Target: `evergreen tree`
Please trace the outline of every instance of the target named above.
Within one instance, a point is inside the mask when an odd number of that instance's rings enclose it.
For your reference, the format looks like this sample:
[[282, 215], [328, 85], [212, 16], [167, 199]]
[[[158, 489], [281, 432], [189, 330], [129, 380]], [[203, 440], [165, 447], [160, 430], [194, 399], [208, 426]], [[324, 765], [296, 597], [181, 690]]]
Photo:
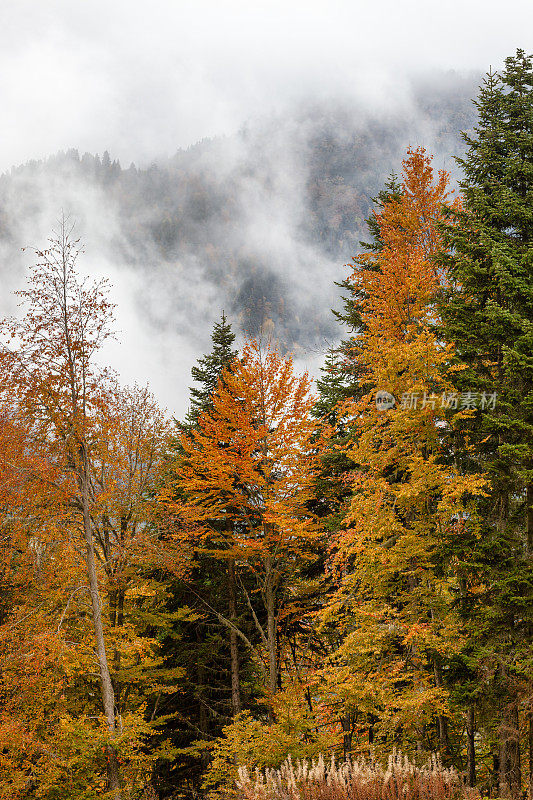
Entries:
[[224, 369], [228, 368], [237, 355], [237, 351], [233, 349], [235, 335], [232, 331], [231, 326], [228, 322], [224, 312], [222, 312], [221, 321], [214, 324], [211, 337], [212, 349], [210, 353], [205, 355], [198, 360], [197, 365], [192, 367], [191, 372], [193, 378], [199, 386], [190, 388], [190, 406], [186, 418], [186, 424], [193, 427], [197, 422], [199, 415], [210, 408], [212, 394]]
[[[336, 420], [334, 409], [340, 401], [356, 396], [362, 390], [359, 386], [359, 376], [353, 365], [358, 361], [353, 355], [358, 343], [357, 337], [362, 331], [362, 322], [360, 312], [361, 298], [353, 282], [349, 277], [335, 284], [342, 290], [342, 310], [333, 309], [332, 312], [347, 334], [336, 347], [331, 348], [327, 353], [321, 377], [317, 381], [319, 396], [314, 413], [319, 418], [327, 418], [331, 424], [335, 424]], [[371, 216], [365, 221], [371, 237], [371, 242], [359, 242], [364, 252], [373, 253], [379, 252], [383, 245], [376, 215], [382, 211], [385, 204], [391, 200], [398, 200], [401, 195], [401, 187], [397, 175], [393, 172], [378, 195], [372, 199], [374, 206]]]
[[533, 770], [533, 731], [531, 727], [531, 696], [530, 651], [533, 622], [533, 115], [533, 65], [531, 57], [518, 49], [516, 55], [506, 59], [503, 73], [488, 72], [476, 104], [479, 120], [473, 136], [463, 135], [467, 146], [465, 158], [459, 160], [465, 176], [462, 182], [463, 209], [450, 213], [447, 228], [447, 255], [442, 257], [452, 281], [441, 302], [447, 339], [455, 342], [458, 360], [465, 366], [456, 373], [456, 386], [462, 392], [479, 392], [477, 410], [456, 413], [452, 421], [454, 455], [465, 471], [485, 471], [490, 481], [490, 491], [478, 510], [485, 523], [482, 537], [457, 540], [451, 549], [463, 572], [460, 605], [471, 626], [471, 640], [464, 657], [469, 676], [483, 677], [483, 704], [477, 709], [486, 718], [486, 736], [495, 735], [493, 764], [502, 794], [517, 798], [521, 792], [520, 727], [523, 709], [529, 716], [529, 742], [530, 774]]
[[[326, 355], [321, 377], [317, 380], [318, 398], [313, 411], [315, 418], [325, 421], [335, 429], [335, 434], [331, 441], [332, 446], [324, 451], [322, 458], [322, 468], [317, 480], [315, 511], [324, 517], [330, 515], [328, 527], [335, 531], [343, 517], [343, 502], [350, 492], [342, 476], [353, 466], [345, 451], [352, 435], [350, 426], [339, 412], [340, 404], [347, 400], [361, 397], [364, 391], [357, 353], [359, 346], [359, 338], [364, 328], [360, 312], [362, 296], [349, 276], [336, 284], [343, 291], [341, 311], [331, 310], [347, 334], [336, 347], [331, 348]], [[401, 195], [401, 185], [397, 176], [393, 171], [383, 188], [373, 200], [375, 207], [366, 224], [372, 241], [360, 243], [365, 253], [378, 253], [383, 247], [377, 216], [388, 202], [399, 199]]]
[[[172, 763], [158, 765], [158, 789], [164, 797], [184, 785], [198, 789], [202, 772], [209, 763], [209, 742], [221, 734], [222, 729], [240, 709], [242, 676], [246, 673], [250, 662], [239, 651], [236, 636], [229, 633], [219, 622], [216, 612], [223, 610], [230, 617], [236, 617], [238, 609], [233, 560], [229, 559], [226, 570], [223, 561], [212, 557], [206, 552], [197, 552], [187, 581], [177, 581], [171, 586], [166, 609], [177, 618], [165, 645], [166, 664], [183, 669], [184, 677], [180, 686], [181, 692], [160, 706], [166, 720], [162, 733], [171, 737], [177, 757]], [[202, 413], [211, 409], [211, 397], [224, 371], [230, 368], [238, 353], [233, 348], [235, 336], [224, 313], [214, 325], [211, 336], [212, 350], [199, 358], [191, 373], [196, 385], [190, 388], [190, 405], [184, 422], [175, 420], [176, 432], [172, 439], [171, 457], [184, 455], [179, 439], [183, 432], [194, 430]], [[175, 479], [171, 467], [166, 478], [169, 484]], [[225, 528], [225, 520], [218, 520], [218, 527]]]

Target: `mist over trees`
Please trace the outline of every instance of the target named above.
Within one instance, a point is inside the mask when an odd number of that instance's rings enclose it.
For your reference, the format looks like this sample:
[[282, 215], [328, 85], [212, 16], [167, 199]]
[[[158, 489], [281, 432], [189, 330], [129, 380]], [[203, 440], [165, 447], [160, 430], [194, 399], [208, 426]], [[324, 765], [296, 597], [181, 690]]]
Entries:
[[[290, 118], [249, 127], [232, 138], [206, 141], [148, 168], [123, 167], [115, 160], [71, 151], [15, 169], [0, 180], [3, 254], [14, 251], [19, 215], [38, 231], [55, 190], [69, 192], [85, 223], [102, 219], [100, 253], [158, 286], [141, 306], [155, 325], [179, 325], [187, 312], [191, 333], [208, 322], [198, 311], [217, 303], [209, 348], [193, 366], [187, 414], [169, 419], [147, 387], [125, 386], [103, 358], [105, 342], [116, 334], [108, 281], [83, 278], [83, 246], [65, 214], [43, 248], [36, 249], [18, 314], [0, 324], [0, 800], [163, 800], [173, 798], [217, 800], [406, 800], [533, 799], [533, 57], [520, 50], [482, 80], [473, 112], [456, 94], [468, 87], [455, 76], [414, 88], [413, 114], [359, 119], [342, 107], [306, 104]], [[330, 333], [332, 340], [315, 387], [291, 353]], [[453, 151], [460, 155], [452, 175], [440, 163]], [[337, 306], [327, 323], [323, 306], [337, 296]], [[341, 275], [324, 267], [349, 258]], [[159, 316], [150, 304], [167, 297]], [[189, 300], [174, 294], [189, 285]]]
[[175, 330], [177, 315], [185, 337], [199, 345], [194, 310], [206, 315], [213, 323], [223, 307], [237, 330], [256, 336], [262, 326], [275, 325], [277, 338], [293, 351], [311, 346], [323, 350], [325, 340], [332, 341], [337, 334], [329, 309], [338, 303], [334, 282], [342, 277], [342, 265], [359, 249], [373, 200], [392, 170], [397, 169], [407, 147], [423, 142], [445, 168], [455, 170], [452, 156], [463, 151], [459, 130], [471, 130], [475, 115], [470, 99], [476, 91], [478, 76], [436, 75], [434, 81], [413, 83], [410, 107], [374, 113], [339, 102], [305, 101], [289, 116], [252, 121], [233, 136], [202, 141], [170, 158], [140, 168], [119, 163], [106, 152], [101, 156], [71, 150], [12, 169], [0, 178], [0, 248], [13, 267], [20, 262], [19, 248], [35, 240], [36, 229], [45, 238], [61, 207], [77, 219], [79, 230], [101, 260], [134, 272], [141, 285], [137, 298], [139, 315], [149, 320], [155, 329]]

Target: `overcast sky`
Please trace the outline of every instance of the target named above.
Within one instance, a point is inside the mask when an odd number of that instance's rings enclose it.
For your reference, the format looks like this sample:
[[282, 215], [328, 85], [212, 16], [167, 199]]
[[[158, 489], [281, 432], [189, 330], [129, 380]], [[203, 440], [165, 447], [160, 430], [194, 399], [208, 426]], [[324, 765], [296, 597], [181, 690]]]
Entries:
[[490, 64], [497, 66], [519, 46], [533, 50], [533, 2], [529, 0], [446, 0], [290, 0], [266, 2], [236, 0], [3, 0], [0, 29], [0, 94], [2, 114], [0, 169], [71, 146], [93, 152], [107, 149], [123, 162], [143, 163], [211, 135], [233, 130], [248, 118], [278, 110], [302, 95], [353, 95], [373, 106], [402, 101], [403, 77], [407, 72], [437, 69], [487, 69]]

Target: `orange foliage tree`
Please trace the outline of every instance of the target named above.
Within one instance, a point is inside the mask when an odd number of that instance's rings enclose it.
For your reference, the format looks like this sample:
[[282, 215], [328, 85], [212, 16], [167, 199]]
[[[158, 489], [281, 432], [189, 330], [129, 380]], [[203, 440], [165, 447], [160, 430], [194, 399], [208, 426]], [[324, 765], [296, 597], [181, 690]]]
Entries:
[[119, 767], [113, 742], [118, 730], [113, 689], [102, 620], [102, 609], [94, 546], [92, 511], [94, 496], [92, 491], [90, 453], [99, 414], [107, 401], [110, 389], [108, 375], [95, 365], [95, 356], [109, 335], [113, 309], [106, 296], [104, 285], [79, 282], [76, 265], [79, 252], [63, 218], [59, 231], [46, 250], [37, 252], [38, 262], [32, 268], [28, 289], [19, 292], [26, 313], [22, 318], [4, 321], [2, 333], [12, 340], [3, 353], [4, 379], [16, 398], [20, 413], [31, 426], [33, 440], [46, 443], [56, 470], [55, 488], [63, 495], [64, 506], [78, 511], [83, 533], [83, 553], [91, 605], [103, 707], [110, 738], [107, 753], [109, 783], [117, 800], [121, 797]]
[[[136, 633], [135, 620], [143, 603], [153, 611], [158, 602], [148, 576], [163, 560], [152, 516], [153, 496], [166, 445], [166, 421], [146, 389], [120, 389], [111, 373], [97, 364], [98, 351], [109, 336], [113, 309], [107, 298], [105, 285], [79, 280], [76, 262], [80, 252], [63, 220], [59, 232], [31, 270], [30, 287], [20, 293], [26, 313], [19, 319], [3, 322], [2, 381], [2, 411], [0, 486], [4, 512], [6, 579], [12, 592], [18, 593], [19, 603], [8, 612], [0, 635], [5, 636], [6, 653], [15, 645], [13, 635], [21, 635], [28, 652], [40, 652], [42, 669], [34, 675], [48, 675], [48, 684], [69, 686], [62, 696], [69, 704], [55, 703], [56, 718], [71, 731], [70, 741], [85, 737], [85, 748], [99, 742], [104, 754], [92, 764], [93, 777], [104, 769], [112, 796], [119, 800], [134, 778], [148, 774], [141, 751], [146, 728], [143, 721], [147, 696], [157, 682], [152, 674], [151, 686], [140, 689], [147, 673], [159, 669], [156, 640]], [[53, 778], [67, 790], [61, 775], [75, 776], [83, 785], [82, 767], [60, 756], [60, 746], [48, 749], [48, 775], [40, 774], [40, 791]], [[4, 697], [16, 703], [17, 690], [28, 699], [32, 689], [21, 671], [10, 669], [6, 661]], [[94, 662], [95, 657], [107, 733], [89, 721], [94, 718]], [[120, 687], [125, 679], [130, 685], [121, 698]], [[126, 714], [126, 693], [133, 711]], [[40, 699], [27, 707], [39, 708]], [[167, 680], [160, 671], [159, 685]], [[16, 739], [5, 736], [10, 747]], [[88, 622], [93, 625], [91, 644]], [[39, 619], [40, 633], [33, 623]]]
[[[58, 718], [62, 708], [63, 677], [55, 665], [64, 657], [64, 649], [54, 631], [54, 608], [63, 598], [64, 581], [55, 581], [50, 556], [63, 559], [65, 552], [55, 544], [55, 525], [60, 524], [61, 510], [42, 478], [54, 479], [54, 467], [47, 462], [45, 449], [32, 447], [30, 430], [18, 413], [12, 398], [5, 390], [0, 393], [0, 775], [0, 798], [12, 799], [33, 788], [35, 776], [49, 765], [49, 753]], [[67, 555], [63, 577], [68, 573], [69, 560]]]
[[[353, 427], [355, 440], [347, 452], [355, 467], [349, 477], [352, 495], [344, 529], [338, 533], [332, 548], [330, 565], [339, 587], [322, 616], [323, 631], [332, 625], [344, 633], [343, 642], [325, 671], [327, 703], [340, 704], [351, 713], [356, 730], [396, 741], [400, 731], [405, 745], [449, 750], [447, 722], [450, 711], [442, 678], [442, 663], [461, 644], [458, 626], [451, 604], [456, 581], [452, 570], [438, 567], [440, 546], [467, 516], [469, 498], [482, 490], [483, 481], [474, 477], [461, 477], [454, 468], [443, 418], [452, 387], [446, 373], [451, 359], [451, 347], [442, 343], [435, 331], [437, 294], [445, 276], [439, 273], [433, 258], [442, 243], [438, 225], [443, 217], [443, 203], [449, 202], [447, 173], [434, 174], [424, 149], [409, 151], [403, 166], [403, 183], [400, 198], [387, 201], [375, 218], [383, 248], [355, 258], [351, 280], [360, 299], [362, 332], [356, 353], [366, 392], [360, 401], [348, 401], [340, 411]], [[390, 407], [380, 406], [378, 392], [385, 392]], [[434, 741], [430, 730], [438, 731]]]
[[257, 341], [249, 341], [236, 361], [223, 375], [212, 397], [212, 409], [201, 414], [196, 428], [181, 436], [182, 453], [174, 465], [174, 480], [161, 497], [167, 509], [179, 519], [185, 538], [196, 541], [197, 546], [236, 566], [238, 579], [244, 573], [255, 582], [255, 590], [249, 591], [241, 579], [239, 584], [261, 642], [259, 650], [235, 621], [215, 610], [220, 622], [230, 628], [255, 653], [271, 699], [278, 689], [278, 622], [287, 597], [289, 576], [296, 574], [304, 559], [310, 558], [316, 525], [307, 507], [316, 465], [316, 457], [312, 441], [316, 428], [309, 416], [313, 400], [307, 375], [295, 376], [291, 357], [282, 357], [273, 346], [263, 350]]

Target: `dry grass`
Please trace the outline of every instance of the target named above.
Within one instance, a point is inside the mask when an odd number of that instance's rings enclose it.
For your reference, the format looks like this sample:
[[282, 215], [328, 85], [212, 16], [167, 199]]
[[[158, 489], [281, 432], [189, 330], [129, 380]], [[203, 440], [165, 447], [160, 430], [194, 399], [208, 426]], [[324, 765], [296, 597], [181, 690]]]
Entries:
[[304, 760], [293, 763], [290, 756], [279, 769], [256, 770], [251, 776], [245, 768], [240, 768], [236, 794], [242, 800], [460, 800], [479, 797], [475, 791], [465, 788], [456, 770], [443, 768], [435, 755], [424, 767], [418, 767], [396, 751], [389, 758], [387, 765], [354, 762], [337, 764], [334, 759], [327, 763], [321, 757], [316, 761], [309, 762]]

